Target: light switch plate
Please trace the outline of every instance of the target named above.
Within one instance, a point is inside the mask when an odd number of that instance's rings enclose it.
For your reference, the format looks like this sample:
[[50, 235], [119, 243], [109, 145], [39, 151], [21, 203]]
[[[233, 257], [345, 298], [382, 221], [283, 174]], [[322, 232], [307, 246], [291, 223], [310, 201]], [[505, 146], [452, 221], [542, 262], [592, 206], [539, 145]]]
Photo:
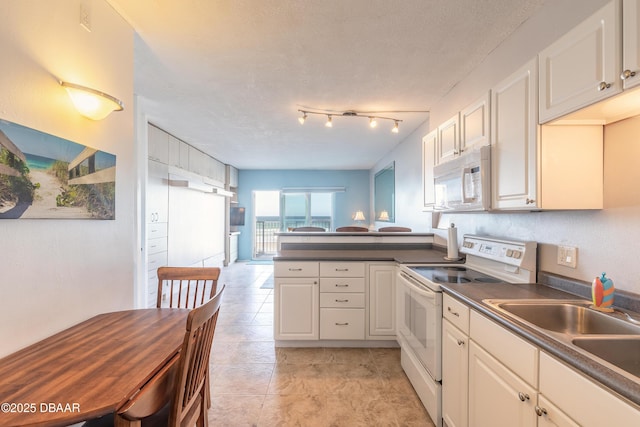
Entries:
[[573, 268], [577, 268], [577, 247], [559, 245], [557, 252], [557, 264]]

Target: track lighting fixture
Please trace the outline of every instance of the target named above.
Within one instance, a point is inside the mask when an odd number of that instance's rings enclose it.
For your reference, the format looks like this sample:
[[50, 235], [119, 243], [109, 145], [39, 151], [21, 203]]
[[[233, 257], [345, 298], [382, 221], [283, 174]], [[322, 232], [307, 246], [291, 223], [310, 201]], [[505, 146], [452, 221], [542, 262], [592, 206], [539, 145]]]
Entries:
[[378, 115], [378, 114], [393, 113], [428, 113], [428, 111], [364, 111], [348, 110], [344, 111], [326, 110], [311, 108], [302, 108], [297, 111], [303, 115], [297, 118], [300, 124], [304, 124], [309, 114], [325, 115], [327, 118], [325, 125], [327, 127], [333, 127], [332, 118], [334, 116], [349, 117], [363, 117], [369, 119], [369, 126], [372, 128], [376, 128], [380, 120], [388, 120], [394, 123], [393, 127], [391, 130], [392, 133], [399, 133], [399, 123], [403, 121], [397, 118]]

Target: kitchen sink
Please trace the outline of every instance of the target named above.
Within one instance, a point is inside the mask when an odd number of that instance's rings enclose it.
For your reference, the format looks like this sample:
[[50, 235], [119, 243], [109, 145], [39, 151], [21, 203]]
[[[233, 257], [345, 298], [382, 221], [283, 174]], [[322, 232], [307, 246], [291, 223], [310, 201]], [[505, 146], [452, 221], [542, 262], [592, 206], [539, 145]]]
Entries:
[[592, 309], [589, 301], [581, 300], [572, 300], [568, 301], [558, 300], [507, 300], [501, 301], [493, 300], [489, 303], [499, 309], [539, 327], [547, 330], [570, 335], [601, 334], [630, 335], [640, 334], [640, 327], [631, 323]]
[[571, 341], [574, 345], [604, 360], [637, 377], [640, 377], [640, 336], [636, 337], [585, 337], [575, 338]]
[[640, 322], [624, 312], [617, 310], [612, 313], [604, 313], [591, 308], [591, 302], [587, 300], [499, 299], [488, 299], [483, 301], [506, 316], [527, 324], [540, 332], [563, 342], [582, 354], [605, 365], [640, 384]]

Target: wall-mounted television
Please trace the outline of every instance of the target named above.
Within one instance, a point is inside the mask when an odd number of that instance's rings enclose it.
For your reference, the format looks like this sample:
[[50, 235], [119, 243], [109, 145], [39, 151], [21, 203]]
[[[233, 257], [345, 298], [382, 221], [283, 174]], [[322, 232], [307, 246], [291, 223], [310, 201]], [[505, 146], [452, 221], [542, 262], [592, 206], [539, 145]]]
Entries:
[[245, 208], [243, 207], [231, 207], [230, 210], [230, 225], [233, 226], [244, 226], [245, 224]]

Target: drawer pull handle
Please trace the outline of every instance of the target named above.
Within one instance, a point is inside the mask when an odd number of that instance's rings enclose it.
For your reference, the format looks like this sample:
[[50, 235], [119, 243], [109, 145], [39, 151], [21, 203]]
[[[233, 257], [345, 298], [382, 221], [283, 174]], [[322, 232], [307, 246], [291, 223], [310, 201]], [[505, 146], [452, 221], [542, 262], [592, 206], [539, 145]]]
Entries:
[[302, 271], [302, 268], [289, 268], [288, 270], [292, 272], [297, 272]]
[[465, 344], [465, 341], [463, 340], [458, 339], [457, 342], [458, 345], [461, 346]]
[[349, 285], [347, 284], [335, 284], [335, 287], [341, 287], [346, 288], [344, 287], [349, 287]]
[[350, 301], [347, 299], [336, 299], [335, 302], [344, 303], [346, 303]]
[[546, 409], [536, 405], [535, 410], [536, 414], [539, 416], [547, 415], [547, 411]]
[[449, 307], [451, 306], [447, 307], [448, 312], [457, 317], [460, 317], [460, 314], [457, 312], [453, 311], [451, 307]]
[[341, 268], [336, 268], [335, 271], [338, 272], [346, 272], [350, 270], [348, 268], [344, 268], [340, 269]]
[[338, 326], [348, 326], [349, 324], [348, 322], [342, 323], [340, 323], [336, 322], [335, 325]]
[[530, 399], [529, 395], [525, 393], [521, 392], [519, 392], [518, 395], [519, 399], [523, 402]]

